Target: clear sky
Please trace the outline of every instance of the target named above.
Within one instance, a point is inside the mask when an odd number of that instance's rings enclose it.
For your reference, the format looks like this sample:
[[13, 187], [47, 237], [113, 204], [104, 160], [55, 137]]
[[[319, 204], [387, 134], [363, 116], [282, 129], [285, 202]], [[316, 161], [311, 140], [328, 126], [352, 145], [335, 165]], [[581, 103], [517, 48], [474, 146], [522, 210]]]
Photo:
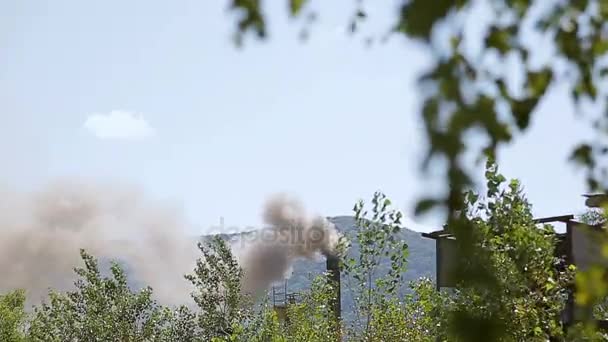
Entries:
[[[94, 2], [71, 0], [35, 1], [0, 1], [0, 182], [25, 190], [36, 189], [57, 178], [74, 177], [95, 180], [116, 180], [140, 185], [152, 197], [174, 201], [200, 229], [215, 224], [222, 215], [227, 225], [259, 225], [259, 211], [265, 197], [277, 191], [289, 191], [300, 197], [311, 210], [330, 216], [349, 214], [357, 198], [369, 199], [375, 190], [382, 190], [409, 216], [417, 197], [435, 186], [434, 181], [422, 179], [419, 168], [424, 138], [417, 112], [419, 98], [415, 81], [429, 57], [416, 45], [396, 36], [387, 43], [366, 48], [362, 41], [342, 34], [354, 1], [325, 2], [308, 44], [297, 41], [299, 23], [287, 19], [284, 1], [269, 1], [270, 40], [261, 44], [250, 40], [240, 51], [230, 41], [235, 18], [226, 12], [228, 1], [177, 0], [173, 1], [140, 0], [128, 1], [109, 0]], [[564, 89], [556, 89], [544, 101], [529, 130], [518, 142], [500, 152], [501, 167], [506, 176], [521, 178], [538, 217], [582, 211], [583, 176], [565, 161], [571, 146], [587, 134], [586, 124], [578, 121]], [[368, 8], [374, 23], [370, 30], [388, 28], [395, 12], [389, 0], [386, 5]], [[435, 217], [420, 218], [418, 229], [433, 229], [440, 223]]]

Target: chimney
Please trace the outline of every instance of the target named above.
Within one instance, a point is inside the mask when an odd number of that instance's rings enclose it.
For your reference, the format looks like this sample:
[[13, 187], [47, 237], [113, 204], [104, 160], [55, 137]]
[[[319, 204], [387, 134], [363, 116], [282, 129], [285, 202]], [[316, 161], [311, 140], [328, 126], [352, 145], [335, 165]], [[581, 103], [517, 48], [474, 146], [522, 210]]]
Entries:
[[335, 318], [336, 323], [340, 325], [341, 317], [341, 292], [340, 269], [340, 261], [339, 257], [331, 254], [326, 254], [326, 267], [329, 279], [329, 283], [334, 287], [335, 291], [335, 296], [331, 299], [330, 306], [332, 312]]

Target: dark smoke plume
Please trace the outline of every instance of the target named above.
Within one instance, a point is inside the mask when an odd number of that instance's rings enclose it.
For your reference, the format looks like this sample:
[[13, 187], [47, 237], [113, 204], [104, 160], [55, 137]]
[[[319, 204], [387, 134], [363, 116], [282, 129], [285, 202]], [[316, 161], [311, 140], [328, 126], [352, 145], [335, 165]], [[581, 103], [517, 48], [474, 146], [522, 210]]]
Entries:
[[333, 224], [323, 217], [308, 214], [304, 207], [297, 199], [286, 194], [277, 194], [269, 199], [266, 203], [263, 212], [264, 223], [269, 226], [262, 230], [249, 234], [234, 242], [234, 249], [245, 274], [243, 288], [248, 293], [258, 293], [270, 287], [272, 283], [282, 280], [289, 276], [292, 265], [297, 259], [306, 258], [314, 260], [322, 255], [334, 254], [340, 236]]

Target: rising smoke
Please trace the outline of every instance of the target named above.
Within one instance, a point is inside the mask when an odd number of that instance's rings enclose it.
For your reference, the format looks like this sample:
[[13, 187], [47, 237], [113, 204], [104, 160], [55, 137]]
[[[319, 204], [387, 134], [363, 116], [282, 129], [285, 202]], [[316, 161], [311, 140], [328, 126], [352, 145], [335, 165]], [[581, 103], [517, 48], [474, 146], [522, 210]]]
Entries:
[[131, 277], [144, 284], [152, 286], [157, 297], [161, 302], [179, 303], [189, 299], [190, 286], [182, 276], [193, 269], [198, 253], [195, 239], [187, 236], [187, 224], [181, 219], [179, 214], [166, 205], [147, 200], [138, 189], [112, 184], [93, 185], [71, 181], [62, 181], [54, 184], [39, 192], [27, 194], [4, 190], [0, 192], [0, 282], [0, 293], [17, 288], [26, 289], [30, 303], [35, 303], [46, 295], [49, 287], [60, 290], [71, 289], [74, 279], [73, 268], [81, 265], [79, 251], [82, 247], [99, 259], [117, 259], [127, 264], [132, 273]]
[[[192, 288], [182, 275], [192, 272], [200, 253], [196, 246], [197, 238], [192, 236], [193, 230], [178, 213], [165, 204], [146, 199], [139, 189], [111, 184], [97, 184], [63, 181], [54, 184], [38, 192], [25, 194], [0, 188], [0, 293], [17, 288], [27, 289], [28, 304], [35, 304], [46, 296], [49, 288], [64, 290], [72, 288], [74, 277], [73, 268], [81, 265], [79, 251], [82, 247], [99, 259], [118, 259], [128, 265], [129, 275], [140, 283], [152, 286], [157, 300], [167, 304], [179, 304], [189, 302]], [[300, 258], [314, 259], [320, 255], [333, 253], [339, 237], [335, 227], [323, 217], [308, 215], [300, 202], [284, 193], [270, 198], [264, 207], [263, 218], [268, 227], [255, 233], [244, 235], [234, 243], [234, 252], [244, 272], [243, 289], [250, 293], [258, 293], [287, 276], [294, 261]]]
[[266, 203], [263, 212], [263, 218], [267, 228], [244, 236], [234, 244], [240, 248], [234, 248], [240, 264], [244, 271], [244, 281], [243, 288], [246, 292], [256, 294], [266, 289], [273, 283], [288, 277], [294, 261], [302, 258], [315, 259], [323, 255], [334, 254], [340, 236], [333, 224], [323, 217], [308, 214], [303, 206], [297, 199], [286, 194], [277, 194], [269, 199]]

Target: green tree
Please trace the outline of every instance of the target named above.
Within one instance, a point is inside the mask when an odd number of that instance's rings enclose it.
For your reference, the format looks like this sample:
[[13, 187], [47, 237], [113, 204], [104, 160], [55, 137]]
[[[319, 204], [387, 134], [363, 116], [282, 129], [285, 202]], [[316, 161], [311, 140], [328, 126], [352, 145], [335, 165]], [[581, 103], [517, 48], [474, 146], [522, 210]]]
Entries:
[[262, 303], [251, 317], [247, 324], [234, 326], [230, 337], [216, 338], [217, 340], [264, 342], [284, 342], [289, 341], [316, 342], [334, 341], [339, 340], [339, 327], [334, 320], [330, 319], [333, 314], [328, 304], [335, 298], [335, 290], [327, 275], [317, 275], [313, 280], [310, 288], [302, 293], [298, 301], [287, 305], [286, 310], [286, 318], [280, 322], [275, 309], [266, 303]]
[[[498, 171], [497, 166], [490, 160], [486, 168], [487, 192], [484, 197], [472, 191], [463, 194], [465, 206], [455, 221], [471, 227], [469, 239], [465, 244], [456, 239], [458, 266], [453, 272], [459, 274], [457, 286], [450, 292], [437, 292], [431, 282], [423, 279], [411, 285], [412, 292], [405, 297], [378, 289], [377, 295], [384, 298], [381, 305], [374, 305], [371, 311], [371, 326], [368, 334], [359, 336], [358, 340], [431, 341], [435, 340], [450, 341], [561, 341], [598, 337], [595, 332], [578, 326], [567, 334], [561, 320], [569, 288], [573, 280], [574, 269], [555, 253], [558, 237], [549, 224], [538, 227], [533, 220], [530, 207], [517, 180], [508, 181]], [[378, 248], [371, 247], [374, 251], [369, 255], [376, 255]]]
[[26, 299], [24, 290], [16, 290], [0, 296], [0, 341], [13, 342], [17, 342], [24, 341], [24, 334], [25, 324], [27, 316], [24, 309], [25, 299]]
[[[489, 161], [487, 165], [487, 195], [483, 199], [475, 192], [468, 192], [465, 197], [466, 209], [461, 212], [460, 220], [471, 228], [471, 238], [466, 245], [457, 243], [459, 266], [455, 271], [461, 275], [454, 304], [450, 310], [450, 334], [454, 340], [470, 341], [493, 340], [516, 341], [533, 341], [564, 340], [564, 330], [560, 316], [564, 309], [569, 287], [573, 278], [573, 268], [566, 265], [555, 253], [558, 238], [550, 224], [538, 228], [533, 220], [530, 205], [524, 196], [518, 181], [513, 179], [505, 186], [506, 178], [499, 174], [496, 165]], [[462, 329], [472, 324], [478, 325], [478, 330]]]
[[[102, 277], [96, 259], [82, 250], [81, 254], [85, 267], [74, 269], [79, 278], [75, 283], [76, 290], [63, 293], [55, 291], [49, 292], [49, 300], [36, 308], [27, 332], [28, 338], [33, 341], [187, 341], [234, 340], [247, 328], [251, 317], [250, 303], [245, 295], [241, 294], [241, 285], [242, 272], [226, 243], [218, 237], [204, 244], [198, 244], [202, 254], [193, 273], [184, 277], [196, 286], [192, 296], [199, 308], [198, 312], [194, 312], [184, 305], [172, 309], [158, 304], [153, 299], [152, 289], [148, 287], [136, 292], [130, 290], [124, 270], [116, 263], [111, 264], [111, 277]], [[18, 312], [14, 307], [11, 315], [3, 313], [2, 317], [15, 326]], [[18, 293], [9, 298], [19, 298]]]
[[[608, 287], [606, 287], [604, 280], [607, 274], [605, 268], [600, 265], [594, 265], [586, 272], [580, 272], [576, 275], [577, 297], [577, 303], [584, 308], [591, 308], [592, 316], [588, 318], [587, 322], [583, 322], [582, 333], [594, 335], [595, 327], [595, 320], [608, 320]], [[601, 228], [606, 230], [606, 208], [593, 208], [588, 210], [579, 218], [582, 223]], [[603, 241], [598, 241], [603, 244], [602, 253], [603, 258], [608, 258], [608, 236], [602, 235], [598, 237]]]
[[335, 298], [335, 289], [334, 284], [330, 281], [328, 276], [325, 274], [315, 278], [309, 291], [304, 293], [300, 302], [289, 306], [287, 312], [288, 322], [286, 322], [285, 335], [287, 341], [305, 342], [306, 341], [318, 342], [327, 341], [337, 341], [341, 330], [340, 323], [332, 319], [333, 315], [332, 308], [330, 304]]
[[268, 342], [284, 342], [291, 341], [286, 337], [287, 333], [285, 332], [284, 325], [280, 322], [276, 311], [266, 303], [264, 303], [259, 308], [259, 310], [253, 315], [252, 319], [246, 327], [239, 327], [239, 330], [231, 336], [231, 340], [235, 341]]
[[455, 221], [472, 228], [466, 245], [457, 240], [460, 280], [453, 293], [437, 292], [430, 280], [424, 279], [411, 283], [409, 294], [403, 291], [403, 280], [408, 252], [407, 243], [399, 238], [401, 213], [391, 208], [391, 202], [380, 191], [374, 194], [370, 214], [361, 200], [355, 207], [358, 228], [354, 237], [360, 244], [359, 257], [353, 258], [344, 249], [341, 254], [346, 288], [353, 291], [358, 318], [355, 325], [346, 327], [333, 320], [331, 303], [336, 293], [327, 275], [317, 276], [311, 289], [303, 294], [301, 302], [289, 306], [286, 322], [280, 322], [275, 312], [267, 305], [253, 306], [250, 299], [241, 292], [242, 271], [225, 241], [218, 237], [198, 246], [202, 253], [193, 274], [185, 276], [196, 287], [192, 295], [200, 309], [196, 313], [183, 306], [172, 309], [154, 303], [151, 287], [135, 292], [129, 289], [124, 271], [116, 264], [112, 264], [110, 277], [102, 277], [94, 258], [81, 250], [84, 268], [77, 268], [76, 290], [63, 293], [51, 291], [49, 302], [37, 307], [30, 321], [25, 321], [22, 291], [0, 298], [0, 314], [3, 340], [21, 341], [23, 326], [29, 327], [25, 334], [31, 341], [176, 341], [320, 341], [337, 340], [340, 336], [353, 341], [483, 341], [535, 341], [596, 340], [602, 337], [590, 325], [577, 325], [565, 334], [560, 318], [574, 271], [555, 255], [557, 236], [550, 226], [537, 227], [532, 218], [531, 209], [516, 179], [508, 183], [490, 160], [487, 164], [487, 192], [484, 198], [471, 190], [464, 195], [464, 208]]
[[118, 264], [112, 263], [110, 277], [102, 277], [95, 258], [81, 250], [81, 256], [84, 262], [84, 267], [74, 269], [79, 278], [75, 283], [76, 290], [63, 293], [54, 291], [49, 292], [49, 300], [36, 308], [32, 319], [29, 323], [28, 338], [33, 341], [161, 341], [165, 335], [171, 316], [169, 311], [156, 303], [152, 298], [152, 289], [148, 287], [136, 292], [130, 290], [127, 283], [127, 278], [124, 272]]
[[157, 340], [162, 342], [169, 341], [200, 342], [205, 341], [201, 336], [200, 330], [198, 324], [197, 314], [191, 310], [186, 306], [182, 305], [174, 309], [163, 308], [164, 314], [166, 318], [165, 323], [161, 328], [161, 332], [160, 336]]
[[[422, 213], [434, 207], [446, 209], [448, 223], [461, 246], [460, 251], [471, 260], [482, 255], [474, 255], [477, 232], [475, 222], [463, 219], [457, 214], [466, 207], [462, 193], [474, 185], [470, 172], [465, 167], [468, 156], [494, 158], [500, 146], [510, 142], [519, 134], [527, 130], [539, 103], [556, 84], [567, 85], [578, 112], [584, 113], [585, 104], [591, 103], [603, 114], [606, 110], [606, 89], [603, 85], [608, 77], [606, 58], [608, 51], [608, 2], [601, 0], [548, 1], [502, 0], [481, 1], [465, 0], [449, 1], [403, 0], [387, 30], [391, 35], [402, 35], [418, 42], [435, 56], [434, 65], [419, 79], [424, 103], [419, 113], [424, 123], [428, 143], [426, 157], [423, 163], [425, 170], [440, 168], [447, 191], [446, 195], [420, 199], [415, 211]], [[582, 141], [572, 149], [571, 160], [585, 168], [588, 187], [592, 190], [608, 190], [608, 164], [599, 161], [608, 151], [606, 140], [601, 138], [608, 128], [608, 117], [604, 115], [588, 115], [591, 125], [599, 134], [599, 139]], [[260, 38], [268, 37], [262, 1], [232, 0], [232, 8], [243, 14], [238, 21], [236, 32], [240, 42], [244, 34], [253, 33]], [[592, 273], [583, 271], [577, 275], [579, 297], [599, 297], [592, 293], [594, 284], [582, 285], [606, 277], [607, 270], [599, 268]], [[307, 0], [288, 0], [289, 16], [313, 18], [317, 15]], [[350, 20], [351, 31], [355, 32], [367, 21], [374, 20], [365, 13], [365, 2], [356, 0]], [[486, 6], [484, 16], [491, 19], [479, 36], [467, 30], [467, 25], [473, 19], [480, 4]], [[466, 142], [471, 133], [485, 137], [487, 142], [480, 150], [474, 150]], [[478, 285], [491, 291], [497, 280], [493, 274], [485, 272], [479, 279]], [[533, 61], [538, 51], [553, 51], [551, 58]], [[496, 65], [505, 65], [507, 60], [515, 61], [517, 67], [509, 71], [501, 70]], [[446, 35], [436, 34], [439, 28], [448, 26], [448, 41], [442, 41]], [[473, 320], [468, 322], [472, 325], [485, 323]], [[518, 78], [522, 80], [519, 86], [513, 80]], [[463, 325], [462, 331], [472, 330]], [[469, 50], [467, 46], [480, 46]]]
[[215, 237], [206, 242], [197, 244], [202, 253], [202, 258], [199, 259], [193, 273], [185, 276], [196, 288], [192, 295], [199, 309], [197, 320], [198, 329], [204, 341], [210, 340], [214, 338], [229, 338], [251, 319], [252, 314], [251, 299], [241, 291], [241, 283], [243, 276], [243, 272], [227, 243], [219, 237]]
[[[359, 243], [360, 248], [358, 258], [346, 257], [343, 263], [343, 267], [349, 283], [348, 288], [352, 291], [352, 295], [355, 299], [356, 327], [351, 327], [351, 333], [356, 334], [360, 333], [363, 338], [373, 338], [375, 331], [382, 327], [375, 322], [373, 313], [383, 309], [390, 304], [390, 300], [398, 296], [402, 286], [402, 278], [407, 266], [408, 244], [397, 237], [401, 229], [402, 213], [391, 208], [391, 202], [382, 192], [376, 192], [372, 199], [371, 217], [366, 209], [363, 201], [359, 201], [354, 207], [357, 229], [355, 237]], [[387, 261], [390, 267], [387, 271], [379, 267]]]
[[447, 319], [446, 311], [449, 306], [451, 298], [437, 291], [434, 284], [431, 280], [424, 278], [410, 283], [410, 292], [404, 298], [394, 297], [389, 299], [384, 307], [375, 308], [372, 314], [372, 320], [377, 327], [373, 327], [372, 331], [374, 332], [373, 341], [433, 341], [445, 339], [445, 330]]

